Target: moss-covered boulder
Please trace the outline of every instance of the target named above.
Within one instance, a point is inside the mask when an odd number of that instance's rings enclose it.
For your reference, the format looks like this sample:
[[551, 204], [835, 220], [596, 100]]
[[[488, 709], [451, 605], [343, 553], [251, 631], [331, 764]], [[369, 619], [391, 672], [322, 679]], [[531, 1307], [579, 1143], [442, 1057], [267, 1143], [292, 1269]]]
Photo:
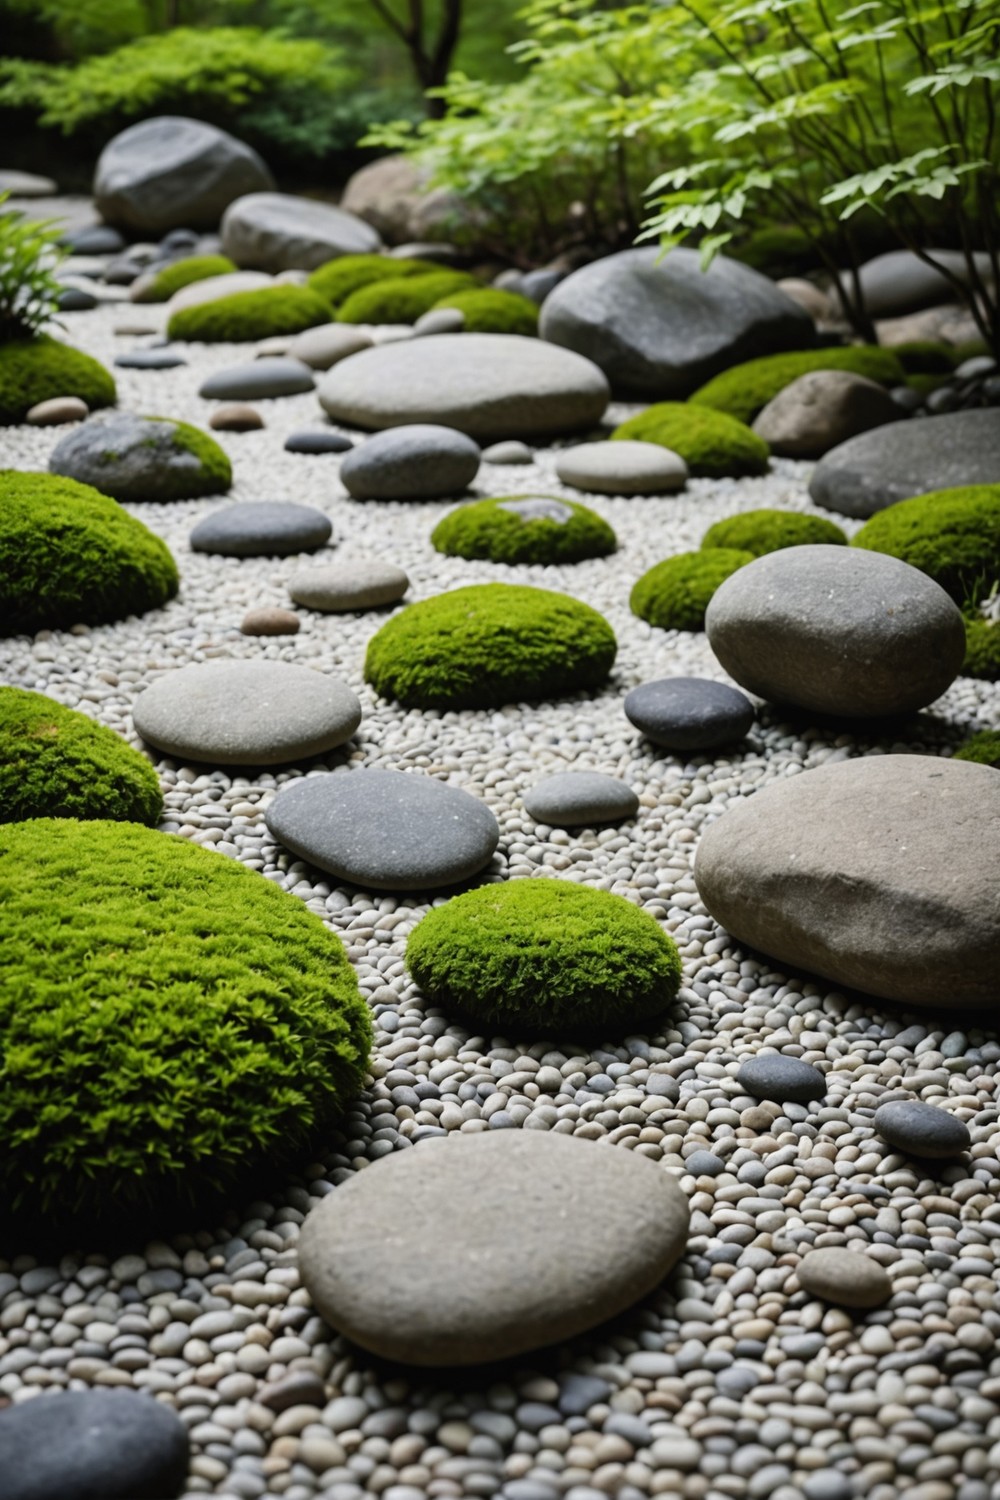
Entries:
[[960, 606], [983, 599], [1000, 577], [1000, 483], [968, 486], [928, 493], [895, 503], [874, 514], [852, 539], [852, 545], [890, 554], [921, 570], [940, 584]]
[[179, 580], [176, 565], [166, 545], [115, 501], [86, 485], [47, 474], [0, 471], [0, 634], [32, 633], [40, 629], [107, 622], [160, 607], [176, 594]]
[[768, 470], [769, 446], [745, 424], [720, 412], [694, 407], [687, 403], [664, 402], [652, 405], [643, 412], [619, 425], [611, 435], [612, 440], [635, 440], [655, 443], [676, 453], [686, 462], [690, 475], [698, 477], [736, 477], [760, 475]]
[[847, 537], [839, 526], [823, 518], [797, 512], [768, 508], [759, 508], [726, 518], [712, 525], [703, 536], [702, 548], [723, 548], [749, 552], [755, 557], [796, 545], [847, 545]]
[[463, 314], [465, 331], [515, 334], [525, 336], [535, 336], [538, 330], [538, 305], [529, 298], [516, 293], [493, 288], [484, 288], [456, 293], [439, 301], [435, 307], [457, 309]]
[[428, 913], [413, 931], [407, 944], [406, 962], [415, 980], [433, 1003], [462, 1011], [492, 1029], [515, 1036], [525, 1031], [564, 1035], [568, 1032], [622, 1032], [661, 1012], [676, 994], [681, 976], [681, 962], [675, 943], [652, 917], [622, 897], [567, 881], [539, 878], [487, 885], [456, 897]]
[[871, 346], [854, 346], [793, 352], [766, 356], [737, 365], [710, 380], [690, 397], [690, 403], [727, 414], [745, 423], [751, 423], [761, 410], [794, 379], [817, 370], [841, 370], [860, 375], [886, 386], [903, 383], [906, 375], [903, 366], [892, 350]]
[[238, 269], [234, 262], [224, 255], [203, 255], [187, 257], [175, 261], [146, 277], [142, 277], [132, 290], [132, 300], [141, 303], [158, 303], [168, 301], [175, 293], [188, 285], [220, 275], [233, 273]]
[[473, 277], [465, 273], [438, 270], [432, 273], [392, 279], [381, 279], [352, 293], [340, 304], [336, 315], [338, 321], [353, 324], [411, 324], [442, 301], [464, 291], [480, 289], [481, 284]]
[[160, 1213], [165, 1221], [206, 1193], [225, 1192], [307, 1143], [315, 1130], [341, 1112], [363, 1080], [370, 1042], [370, 1019], [342, 945], [303, 904], [240, 864], [178, 838], [132, 824], [41, 819], [0, 827], [0, 904], [4, 912], [4, 963], [0, 971], [0, 1132], [0, 1193], [6, 1208], [29, 1210], [55, 1222]]
[[255, 290], [236, 293], [173, 312], [168, 319], [167, 332], [171, 339], [204, 342], [249, 342], [275, 336], [294, 334], [331, 321], [331, 309], [328, 303], [309, 287], [282, 284]]
[[50, 472], [89, 485], [122, 502], [169, 501], [225, 493], [233, 482], [230, 459], [216, 441], [191, 425], [168, 418], [142, 417], [129, 412], [118, 411], [101, 415], [78, 425], [60, 440], [49, 459]]
[[380, 281], [406, 279], [412, 276], [441, 273], [441, 266], [417, 259], [399, 258], [375, 254], [344, 255], [328, 262], [310, 274], [308, 285], [334, 308], [338, 308], [353, 292]]
[[971, 761], [1000, 769], [1000, 731], [992, 730], [984, 730], [973, 734], [954, 754], [954, 759]]
[[377, 692], [408, 707], [449, 709], [491, 707], [517, 701], [542, 699], [600, 687], [608, 677], [618, 648], [611, 626], [596, 610], [564, 594], [530, 587], [497, 583], [462, 588], [410, 605], [385, 624], [368, 643], [364, 676]]
[[20, 339], [0, 344], [0, 425], [19, 424], [33, 405], [57, 397], [74, 396], [83, 400], [91, 410], [113, 405], [116, 399], [116, 387], [113, 377], [96, 359], [50, 337], [41, 335], [32, 339]]
[[1000, 681], [1000, 621], [987, 619], [979, 615], [968, 614], [965, 619], [966, 641], [966, 654], [962, 669], [964, 675], [991, 681]]
[[125, 821], [156, 825], [164, 803], [158, 778], [150, 762], [113, 731], [41, 693], [0, 686], [0, 823], [46, 817]]
[[608, 555], [616, 550], [617, 540], [614, 531], [596, 512], [583, 505], [554, 496], [527, 494], [488, 499], [463, 505], [448, 513], [433, 531], [431, 541], [436, 550], [447, 555], [510, 564], [549, 564], [571, 562]]
[[718, 587], [735, 571], [753, 560], [754, 554], [748, 551], [712, 546], [700, 552], [686, 552], [667, 559], [651, 568], [637, 580], [630, 594], [630, 608], [635, 615], [660, 628], [690, 631], [703, 631], [707, 606]]

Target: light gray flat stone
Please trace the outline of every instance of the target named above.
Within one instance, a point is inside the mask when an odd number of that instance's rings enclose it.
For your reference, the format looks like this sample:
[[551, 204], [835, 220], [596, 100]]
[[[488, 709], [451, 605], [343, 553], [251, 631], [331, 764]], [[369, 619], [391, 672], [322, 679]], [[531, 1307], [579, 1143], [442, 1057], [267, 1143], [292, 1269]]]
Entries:
[[472, 439], [448, 426], [429, 424], [412, 424], [377, 433], [348, 453], [340, 464], [339, 477], [351, 496], [357, 499], [391, 500], [396, 499], [435, 499], [461, 494], [475, 478], [480, 466], [480, 450]]
[[294, 602], [320, 612], [345, 612], [383, 607], [401, 599], [409, 587], [409, 578], [401, 568], [377, 558], [330, 563], [299, 570], [289, 581], [289, 593]]
[[849, 1308], [868, 1309], [879, 1306], [889, 1300], [893, 1286], [886, 1271], [878, 1262], [863, 1253], [838, 1246], [811, 1251], [804, 1256], [797, 1269], [798, 1279], [804, 1290], [831, 1303]]
[[373, 346], [371, 335], [364, 329], [350, 325], [330, 323], [305, 330], [290, 341], [287, 353], [316, 371], [326, 371], [342, 360]]
[[330, 538], [332, 526], [328, 518], [314, 507], [281, 501], [245, 501], [232, 504], [208, 515], [193, 528], [189, 538], [191, 550], [234, 557], [286, 556], [315, 551], [324, 546]]
[[639, 806], [638, 796], [626, 783], [617, 778], [595, 772], [562, 772], [539, 781], [524, 794], [524, 805], [529, 814], [539, 822], [559, 827], [587, 826], [625, 820], [634, 816]]
[[202, 382], [199, 393], [202, 398], [241, 401], [278, 398], [311, 391], [315, 384], [312, 371], [300, 361], [285, 357], [268, 357], [217, 371]]
[[584, 444], [559, 452], [556, 462], [556, 472], [561, 482], [586, 492], [620, 495], [670, 494], [683, 489], [688, 479], [687, 465], [679, 455], [657, 444], [640, 441], [623, 440]]

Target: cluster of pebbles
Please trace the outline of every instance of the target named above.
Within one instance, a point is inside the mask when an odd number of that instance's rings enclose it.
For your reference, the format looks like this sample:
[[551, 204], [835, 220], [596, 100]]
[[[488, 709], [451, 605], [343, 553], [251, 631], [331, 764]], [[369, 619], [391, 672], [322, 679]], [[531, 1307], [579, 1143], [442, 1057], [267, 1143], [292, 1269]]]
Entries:
[[[298, 1176], [214, 1225], [190, 1225], [117, 1255], [84, 1245], [45, 1265], [7, 1245], [0, 1260], [0, 1400], [19, 1402], [36, 1390], [134, 1387], [174, 1407], [191, 1434], [187, 1495], [240, 1500], [423, 1500], [423, 1496], [515, 1500], [636, 1500], [666, 1494], [697, 1500], [991, 1500], [1000, 1494], [1000, 1133], [996, 1098], [1000, 1041], [975, 1018], [904, 1009], [843, 994], [739, 950], [703, 911], [690, 869], [702, 827], [758, 788], [828, 762], [885, 751], [944, 754], [975, 729], [998, 725], [1000, 687], [962, 677], [897, 740], [792, 722], [765, 708], [743, 745], [687, 763], [642, 739], [621, 710], [627, 690], [664, 675], [723, 676], [703, 636], [659, 633], [630, 614], [627, 594], [636, 577], [667, 555], [696, 547], [710, 522], [763, 504], [807, 510], [807, 466], [779, 460], [764, 479], [690, 482], [684, 494], [657, 499], [587, 498], [620, 536], [617, 555], [568, 567], [498, 568], [437, 555], [427, 540], [447, 504], [352, 502], [337, 481], [337, 458], [286, 455], [284, 436], [321, 420], [314, 395], [259, 403], [264, 429], [220, 438], [234, 462], [233, 500], [289, 500], [318, 506], [331, 518], [338, 561], [377, 555], [406, 569], [414, 600], [460, 584], [504, 579], [570, 591], [607, 615], [621, 644], [612, 682], [600, 696], [474, 712], [415, 712], [375, 698], [360, 676], [364, 649], [381, 616], [302, 614], [295, 638], [247, 639], [237, 628], [249, 607], [289, 605], [287, 585], [299, 560], [217, 558], [188, 550], [188, 534], [222, 499], [128, 507], [171, 545], [183, 575], [180, 597], [149, 617], [0, 642], [1, 680], [46, 693], [136, 740], [130, 713], [138, 692], [173, 667], [229, 656], [305, 663], [346, 679], [365, 710], [353, 742], [321, 764], [416, 769], [483, 797], [502, 829], [491, 876], [552, 875], [623, 895], [656, 917], [678, 942], [685, 966], [679, 999], [654, 1033], [589, 1043], [557, 1036], [533, 1045], [471, 1031], [422, 1001], [403, 966], [404, 943], [429, 902], [340, 887], [280, 848], [265, 828], [264, 809], [301, 769], [246, 775], [160, 760], [168, 830], [236, 858], [299, 897], [342, 937], [376, 1019], [371, 1083]], [[308, 1211], [348, 1177], [430, 1135], [501, 1129], [558, 1131], [645, 1155], [677, 1175], [692, 1207], [688, 1252], [667, 1284], [630, 1313], [561, 1347], [497, 1368], [428, 1374], [382, 1364], [330, 1332], [299, 1285], [295, 1244]], [[587, 769], [621, 777], [640, 797], [634, 821], [571, 833], [533, 821], [522, 799], [543, 775]], [[204, 376], [246, 355], [246, 349], [191, 346], [185, 368], [116, 371], [123, 407], [207, 425], [213, 405], [195, 395]], [[891, 1298], [868, 1313], [836, 1307], [803, 1289], [796, 1270], [808, 1250], [862, 1249], [890, 1278]], [[904, 1098], [942, 1106], [970, 1130], [971, 1149], [950, 1160], [920, 1161], [891, 1146], [872, 1125], [879, 1106]], [[820, 1070], [822, 1096], [778, 1103], [750, 1092], [740, 1066], [770, 1048]], [[482, 466], [477, 494], [540, 492], [568, 497], [548, 448], [528, 467]], [[70, 338], [108, 363], [132, 341], [114, 334], [120, 308], [68, 315]], [[28, 426], [5, 434], [8, 464], [44, 469], [55, 435]], [[413, 1243], [414, 1262], [434, 1256], [433, 1244]]]

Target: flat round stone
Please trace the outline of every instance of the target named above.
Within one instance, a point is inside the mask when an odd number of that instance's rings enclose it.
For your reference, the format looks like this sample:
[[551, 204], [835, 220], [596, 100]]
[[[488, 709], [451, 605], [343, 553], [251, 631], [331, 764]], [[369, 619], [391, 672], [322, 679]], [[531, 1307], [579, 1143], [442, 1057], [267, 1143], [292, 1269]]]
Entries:
[[[468, 1365], [510, 1357], [571, 1338], [628, 1308], [656, 1287], [683, 1255], [690, 1223], [687, 1199], [671, 1176], [643, 1157], [560, 1134], [539, 1131], [499, 1130], [429, 1139], [412, 1149], [384, 1157], [331, 1192], [304, 1222], [298, 1245], [299, 1274], [318, 1311], [335, 1329], [380, 1356], [422, 1366]], [[414, 1246], [433, 1247], [433, 1252], [414, 1254]], [[533, 1212], [515, 1212], [518, 1205], [535, 1205]]]
[[136, 731], [150, 744], [176, 758], [225, 765], [275, 765], [305, 759], [335, 748], [351, 737], [361, 720], [361, 706], [355, 694], [342, 681], [307, 667], [279, 662], [252, 660], [220, 660], [178, 668], [161, 676], [138, 697], [132, 713]]
[[679, 455], [657, 444], [643, 441], [622, 440], [581, 444], [558, 453], [555, 472], [563, 483], [587, 492], [621, 495], [669, 494], [683, 489], [688, 479], [688, 467]]
[[259, 412], [249, 405], [241, 403], [223, 405], [210, 414], [208, 425], [215, 430], [234, 432], [245, 432], [264, 429], [265, 423]]
[[854, 1252], [844, 1248], [833, 1247], [811, 1251], [804, 1256], [797, 1269], [798, 1279], [803, 1290], [826, 1301], [849, 1308], [868, 1309], [882, 1305], [892, 1295], [892, 1284], [888, 1275], [879, 1263], [862, 1252]]
[[342, 453], [350, 451], [354, 446], [351, 440], [339, 433], [331, 430], [317, 429], [303, 429], [290, 434], [283, 445], [286, 451], [303, 454], [314, 455], [333, 453]]
[[89, 407], [80, 397], [56, 397], [37, 403], [28, 410], [25, 420], [28, 425], [39, 426], [54, 426], [83, 421], [89, 416]]
[[294, 602], [322, 612], [344, 612], [384, 607], [401, 599], [409, 586], [409, 578], [401, 568], [378, 559], [357, 559], [348, 563], [333, 563], [301, 570], [293, 575], [289, 582], [289, 593]]
[[240, 629], [243, 634], [255, 636], [297, 635], [301, 623], [298, 615], [291, 611], [279, 607], [267, 606], [248, 611], [241, 622]]
[[201, 398], [240, 401], [277, 398], [312, 391], [315, 383], [312, 370], [302, 362], [288, 357], [268, 357], [218, 371], [206, 378], [199, 389]]
[[207, 516], [194, 527], [189, 539], [192, 550], [234, 557], [285, 556], [314, 551], [324, 546], [330, 538], [332, 526], [328, 518], [314, 507], [281, 501], [244, 501], [227, 506]]
[[747, 734], [754, 720], [755, 709], [745, 695], [730, 686], [706, 679], [678, 677], [659, 679], [639, 685], [628, 693], [624, 702], [624, 711], [630, 722], [654, 743], [679, 752], [708, 750], [740, 740]]
[[945, 1110], [918, 1100], [898, 1100], [885, 1103], [876, 1110], [873, 1123], [876, 1133], [890, 1145], [916, 1156], [928, 1159], [948, 1159], [959, 1155], [971, 1147], [971, 1135], [966, 1124]]
[[380, 890], [426, 890], [454, 884], [479, 872], [491, 861], [501, 833], [491, 809], [472, 795], [425, 775], [392, 770], [357, 770], [346, 773], [329, 773], [305, 777], [280, 791], [266, 811], [266, 824], [273, 835], [290, 850], [345, 881]]
[[483, 461], [498, 465], [512, 465], [529, 464], [533, 462], [533, 455], [531, 449], [524, 443], [519, 440], [512, 439], [494, 443], [483, 449], [482, 455]]
[[806, 1102], [824, 1097], [827, 1091], [824, 1075], [818, 1069], [795, 1058], [776, 1053], [762, 1053], [742, 1064], [736, 1075], [737, 1083], [748, 1093], [757, 1098], [783, 1102]]
[[472, 439], [447, 426], [417, 423], [380, 432], [352, 450], [340, 465], [339, 478], [351, 496], [357, 499], [435, 499], [462, 493], [476, 476], [480, 465], [480, 450]]
[[188, 361], [178, 353], [168, 348], [149, 348], [125, 352], [116, 356], [114, 362], [115, 367], [151, 370], [167, 370], [186, 365]]
[[596, 772], [565, 772], [548, 777], [538, 782], [524, 794], [524, 805], [529, 814], [539, 822], [559, 827], [574, 827], [621, 821], [634, 816], [639, 806], [638, 796], [626, 783], [616, 778]]

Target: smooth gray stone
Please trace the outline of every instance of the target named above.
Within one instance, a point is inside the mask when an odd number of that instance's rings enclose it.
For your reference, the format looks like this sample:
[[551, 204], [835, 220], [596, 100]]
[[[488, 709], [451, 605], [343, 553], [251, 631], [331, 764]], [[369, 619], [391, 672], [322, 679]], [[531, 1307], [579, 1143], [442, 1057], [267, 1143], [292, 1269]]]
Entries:
[[229, 206], [222, 218], [221, 233], [224, 252], [240, 267], [261, 269], [272, 273], [291, 269], [312, 270], [341, 255], [377, 252], [381, 247], [381, 239], [375, 230], [356, 215], [323, 202], [277, 192], [253, 192], [238, 199]]
[[598, 772], [562, 772], [539, 781], [524, 794], [524, 805], [529, 814], [539, 822], [565, 828], [621, 821], [633, 817], [638, 810], [640, 800], [632, 788], [619, 779]]
[[886, 1102], [876, 1110], [873, 1123], [876, 1133], [891, 1145], [919, 1157], [930, 1159], [950, 1159], [969, 1149], [971, 1137], [968, 1126], [944, 1109], [913, 1099]]
[[737, 1072], [736, 1081], [744, 1091], [757, 1098], [783, 1102], [789, 1101], [802, 1103], [826, 1097], [827, 1087], [824, 1076], [818, 1069], [797, 1058], [775, 1053], [761, 1053], [743, 1063]]
[[886, 1271], [879, 1263], [864, 1253], [852, 1251], [844, 1247], [832, 1247], [811, 1251], [804, 1256], [796, 1270], [802, 1290], [835, 1304], [852, 1308], [868, 1309], [879, 1306], [888, 1301], [892, 1292], [892, 1284]]
[[315, 382], [310, 368], [295, 359], [277, 356], [257, 360], [216, 372], [203, 381], [198, 394], [204, 398], [242, 401], [275, 398], [308, 392], [314, 389]]
[[348, 562], [330, 563], [304, 569], [293, 575], [288, 584], [290, 595], [294, 602], [322, 612], [344, 612], [384, 607], [402, 598], [409, 586], [409, 579], [404, 570], [379, 558], [363, 559], [356, 558]]
[[542, 268], [524, 273], [522, 277], [520, 290], [522, 294], [540, 306], [560, 282], [564, 280], [567, 272]]
[[97, 307], [99, 300], [97, 296], [81, 287], [71, 285], [64, 288], [58, 295], [57, 306], [59, 311], [79, 311], [90, 310]]
[[373, 342], [370, 334], [363, 328], [345, 324], [330, 323], [307, 329], [290, 340], [288, 351], [291, 357], [300, 360], [314, 370], [326, 371], [341, 360], [372, 346]]
[[114, 255], [124, 250], [125, 242], [121, 234], [109, 225], [92, 225], [68, 232], [62, 236], [61, 242], [75, 255]]
[[463, 881], [489, 865], [501, 834], [494, 815], [483, 802], [428, 775], [390, 770], [357, 770], [305, 777], [280, 791], [266, 811], [266, 824], [272, 834], [289, 849], [342, 880], [369, 888], [392, 891], [429, 890]]
[[126, 352], [116, 356], [114, 360], [115, 366], [122, 368], [151, 369], [170, 369], [186, 365], [188, 361], [182, 356], [171, 349], [163, 348], [150, 348]]
[[[151, 419], [126, 411], [106, 411], [89, 418], [59, 440], [49, 459], [49, 471], [88, 484], [117, 500], [126, 502], [167, 501], [206, 494], [206, 471], [200, 458], [176, 438], [176, 424], [168, 419]], [[212, 488], [220, 491], [226, 486], [212, 482]]]
[[685, 1159], [685, 1170], [696, 1176], [718, 1176], [725, 1168], [725, 1161], [713, 1153], [706, 1150], [697, 1150]]
[[807, 545], [785, 548], [755, 559], [723, 582], [707, 606], [705, 624], [709, 642], [722, 666], [742, 687], [770, 701], [838, 717], [875, 719], [914, 712], [937, 699], [960, 673], [965, 655], [965, 631], [961, 613], [943, 588], [919, 570], [887, 554], [836, 545]]
[[[639, 1155], [603, 1149], [591, 1141], [540, 1131], [502, 1130], [423, 1141], [419, 1148], [387, 1156], [339, 1186], [306, 1218], [298, 1245], [301, 1278], [320, 1314], [337, 1330], [378, 1355], [422, 1366], [466, 1365], [510, 1357], [573, 1337], [626, 1309], [657, 1286], [683, 1255], [690, 1221], [686, 1197], [670, 1176]], [[516, 1213], [511, 1205], [540, 1204], [541, 1212]], [[414, 1244], [433, 1246], [433, 1252], [414, 1257]]]
[[755, 717], [754, 707], [742, 693], [727, 685], [706, 679], [678, 677], [659, 679], [639, 685], [627, 694], [623, 707], [627, 718], [652, 742], [677, 752], [703, 751], [739, 741], [749, 732]]
[[487, 462], [500, 465], [508, 465], [529, 464], [533, 462], [533, 455], [531, 449], [525, 444], [518, 440], [508, 440], [492, 444], [482, 450], [482, 459]]
[[0, 192], [5, 192], [16, 198], [34, 198], [54, 196], [59, 192], [57, 183], [50, 178], [14, 169], [0, 169]]
[[991, 767], [934, 756], [887, 754], [831, 764], [782, 780], [734, 806], [704, 830], [695, 859], [694, 878], [709, 913], [739, 942], [841, 985], [917, 1007], [990, 1006], [996, 1002], [996, 960], [1000, 942], [1000, 777]]
[[314, 551], [324, 546], [331, 536], [332, 526], [328, 518], [314, 507], [279, 501], [236, 502], [211, 514], [198, 523], [192, 531], [189, 539], [192, 550], [235, 557], [285, 556]]
[[447, 333], [455, 333], [461, 331], [465, 324], [465, 315], [459, 308], [433, 308], [419, 317], [413, 325], [414, 336], [434, 336]]
[[136, 731], [150, 744], [175, 758], [225, 765], [275, 765], [305, 759], [332, 749], [347, 741], [361, 722], [361, 706], [355, 694], [341, 680], [304, 666], [251, 658], [247, 660], [220, 660], [178, 668], [162, 675], [139, 695], [132, 710]]
[[573, 513], [571, 506], [555, 498], [543, 496], [529, 496], [500, 501], [497, 508], [518, 516], [523, 522], [546, 520], [560, 525], [568, 523], [572, 519]]
[[348, 454], [340, 465], [339, 477], [351, 496], [357, 499], [437, 499], [462, 493], [476, 476], [480, 465], [480, 450], [472, 439], [450, 427], [428, 424], [412, 424], [377, 433]]
[[557, 455], [556, 471], [560, 481], [583, 491], [616, 495], [646, 495], [674, 493], [684, 488], [688, 478], [688, 467], [679, 455], [657, 444], [640, 441], [623, 440], [614, 442], [606, 441], [584, 444], [564, 450]]
[[[860, 283], [866, 310], [872, 318], [885, 319], [904, 316], [930, 307], [957, 301], [956, 289], [946, 277], [911, 251], [903, 249], [884, 253], [860, 266]], [[956, 250], [934, 249], [928, 252], [934, 260], [968, 285], [969, 271], [964, 255]], [[975, 257], [979, 273], [989, 281], [991, 277], [990, 261], [986, 254], [980, 253]]]
[[285, 451], [311, 455], [349, 452], [355, 445], [346, 436], [330, 430], [320, 429], [303, 429], [289, 435], [284, 444]]

